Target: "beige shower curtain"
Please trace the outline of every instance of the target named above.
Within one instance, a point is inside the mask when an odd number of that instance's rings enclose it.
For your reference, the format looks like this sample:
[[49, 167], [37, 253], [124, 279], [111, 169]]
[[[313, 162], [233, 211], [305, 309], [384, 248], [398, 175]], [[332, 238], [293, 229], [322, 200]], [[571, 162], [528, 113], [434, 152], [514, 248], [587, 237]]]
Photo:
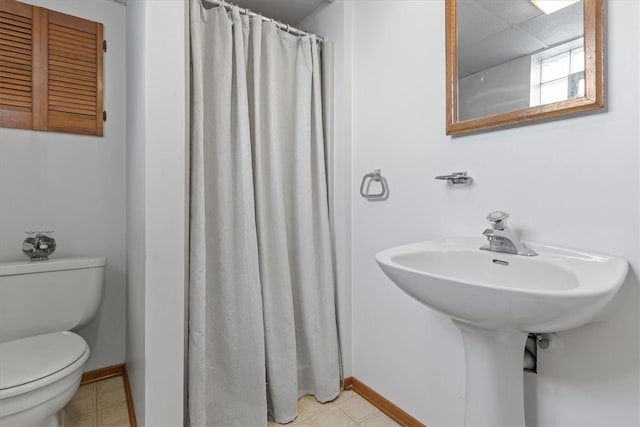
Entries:
[[313, 393], [319, 401], [329, 401], [339, 394], [339, 357], [334, 292], [334, 278], [330, 242], [322, 115], [320, 60], [314, 36], [297, 37], [279, 30], [274, 24], [240, 15], [238, 8], [204, 7], [199, 0], [191, 1], [192, 77], [191, 260], [189, 340], [189, 417], [192, 426], [266, 426], [268, 412], [279, 423], [295, 419], [297, 397]]

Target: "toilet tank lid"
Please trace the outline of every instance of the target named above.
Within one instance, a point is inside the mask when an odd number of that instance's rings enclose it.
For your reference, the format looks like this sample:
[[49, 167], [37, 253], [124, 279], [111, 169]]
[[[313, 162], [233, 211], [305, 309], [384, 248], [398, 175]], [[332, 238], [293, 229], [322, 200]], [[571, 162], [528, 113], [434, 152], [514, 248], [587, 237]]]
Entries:
[[87, 344], [81, 337], [74, 333], [65, 331], [46, 334], [0, 343], [0, 390], [4, 390], [39, 380], [62, 370], [76, 361], [88, 350]]
[[106, 266], [107, 262], [106, 257], [74, 257], [72, 258], [56, 258], [39, 261], [2, 262], [0, 262], [0, 276], [6, 276], [22, 274], [81, 269], [100, 267]]

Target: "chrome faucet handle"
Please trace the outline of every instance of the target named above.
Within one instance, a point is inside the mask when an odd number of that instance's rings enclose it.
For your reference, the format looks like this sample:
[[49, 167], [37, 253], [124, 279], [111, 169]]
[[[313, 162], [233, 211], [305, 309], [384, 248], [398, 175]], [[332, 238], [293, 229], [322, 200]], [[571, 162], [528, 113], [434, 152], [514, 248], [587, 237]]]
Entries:
[[494, 229], [499, 230], [503, 230], [507, 227], [506, 220], [509, 216], [509, 214], [505, 212], [501, 211], [495, 211], [488, 214], [486, 218], [491, 224]]

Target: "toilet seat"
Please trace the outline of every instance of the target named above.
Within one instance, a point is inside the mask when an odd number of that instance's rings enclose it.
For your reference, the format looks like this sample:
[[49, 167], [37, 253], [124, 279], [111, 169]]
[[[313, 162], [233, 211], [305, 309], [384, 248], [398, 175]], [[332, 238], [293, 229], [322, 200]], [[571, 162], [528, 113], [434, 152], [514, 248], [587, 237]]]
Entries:
[[89, 355], [89, 349], [84, 339], [74, 333], [66, 331], [46, 334], [0, 343], [0, 400], [32, 391], [57, 381], [77, 369], [77, 367], [85, 363]]

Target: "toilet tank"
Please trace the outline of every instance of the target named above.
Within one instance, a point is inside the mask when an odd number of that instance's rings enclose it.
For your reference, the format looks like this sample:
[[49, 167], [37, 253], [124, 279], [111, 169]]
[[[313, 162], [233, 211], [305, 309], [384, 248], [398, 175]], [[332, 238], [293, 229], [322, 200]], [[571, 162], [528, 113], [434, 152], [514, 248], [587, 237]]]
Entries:
[[100, 302], [104, 279], [104, 270], [107, 262], [105, 257], [86, 257], [82, 258], [65, 258], [34, 261], [0, 263], [0, 342], [53, 332], [70, 330], [83, 326], [94, 317]]

